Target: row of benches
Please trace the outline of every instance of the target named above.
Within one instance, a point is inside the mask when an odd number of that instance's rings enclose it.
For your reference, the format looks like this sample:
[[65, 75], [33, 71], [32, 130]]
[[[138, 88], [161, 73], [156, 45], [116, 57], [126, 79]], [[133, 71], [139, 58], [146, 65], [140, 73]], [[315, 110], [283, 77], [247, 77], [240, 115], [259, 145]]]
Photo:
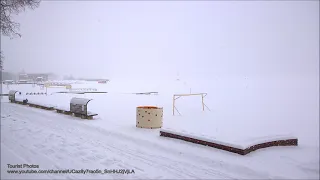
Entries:
[[13, 90], [9, 92], [9, 101], [13, 103], [16, 103], [24, 105], [29, 105], [30, 107], [34, 107], [43, 109], [48, 110], [56, 110], [56, 112], [74, 116], [79, 117], [83, 119], [93, 119], [93, 117], [98, 115], [98, 114], [87, 111], [87, 105], [90, 100], [91, 102], [91, 99], [79, 98], [72, 98], [70, 102], [70, 106], [69, 108], [63, 107], [57, 107], [50, 104], [45, 104], [33, 101], [29, 101], [28, 99], [22, 99], [14, 96], [19, 91], [13, 91]]
[[34, 93], [36, 92], [32, 93], [26, 93], [26, 95], [47, 95], [47, 93], [43, 92]]

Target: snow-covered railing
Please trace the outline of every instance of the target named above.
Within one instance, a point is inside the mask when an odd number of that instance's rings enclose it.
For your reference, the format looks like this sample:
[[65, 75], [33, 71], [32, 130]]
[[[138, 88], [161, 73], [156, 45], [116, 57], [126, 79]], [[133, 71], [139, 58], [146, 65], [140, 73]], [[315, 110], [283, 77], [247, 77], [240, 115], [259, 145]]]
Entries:
[[95, 88], [71, 88], [73, 89], [69, 89], [69, 91], [74, 91], [75, 92], [79, 91], [83, 92], [96, 91], [98, 90]]

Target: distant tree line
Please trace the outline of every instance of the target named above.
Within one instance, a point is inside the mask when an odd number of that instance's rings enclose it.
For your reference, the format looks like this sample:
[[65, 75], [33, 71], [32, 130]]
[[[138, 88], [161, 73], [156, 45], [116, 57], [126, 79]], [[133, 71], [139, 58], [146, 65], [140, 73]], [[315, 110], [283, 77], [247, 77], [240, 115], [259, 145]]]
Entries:
[[17, 74], [12, 73], [8, 72], [3, 72], [1, 73], [2, 79], [3, 80], [17, 80], [18, 78]]
[[3, 63], [4, 57], [2, 51], [0, 51], [0, 70], [3, 70]]

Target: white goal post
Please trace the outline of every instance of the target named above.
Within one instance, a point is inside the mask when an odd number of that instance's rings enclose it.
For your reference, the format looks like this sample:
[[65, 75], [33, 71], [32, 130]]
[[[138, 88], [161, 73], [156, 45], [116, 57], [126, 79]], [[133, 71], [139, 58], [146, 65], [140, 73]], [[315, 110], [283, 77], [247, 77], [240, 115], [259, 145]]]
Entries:
[[206, 104], [204, 102], [204, 97], [208, 96], [207, 95], [207, 93], [201, 93], [193, 94], [189, 93], [191, 94], [174, 94], [173, 97], [173, 115], [175, 115], [175, 111], [176, 111], [180, 114], [178, 115], [181, 115], [177, 108], [176, 109], [175, 102], [176, 100], [183, 96], [201, 96], [202, 108], [203, 112], [205, 110], [205, 106], [210, 112], [210, 110]]

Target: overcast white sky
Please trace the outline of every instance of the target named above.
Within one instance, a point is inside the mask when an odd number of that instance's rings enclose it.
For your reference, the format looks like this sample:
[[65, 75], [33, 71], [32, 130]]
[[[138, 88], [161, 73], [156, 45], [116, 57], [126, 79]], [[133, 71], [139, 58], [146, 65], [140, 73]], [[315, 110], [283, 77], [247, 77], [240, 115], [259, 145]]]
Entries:
[[51, 72], [63, 75], [71, 74], [77, 77], [85, 77], [109, 78], [118, 77], [159, 76], [170, 77], [174, 76], [179, 72], [181, 76], [207, 77], [214, 76], [247, 76], [251, 77], [271, 74], [275, 75], [296, 76], [319, 76], [319, 1], [274, 1], [270, 2], [262, 1], [241, 1], [237, 2], [217, 1], [188, 2], [184, 1], [167, 1], [159, 2], [153, 1], [121, 2], [103, 1], [43, 1], [35, 11], [29, 10], [16, 16], [15, 20], [21, 24], [22, 39], [11, 39], [1, 36], [1, 48], [5, 55], [5, 70], [17, 72], [23, 69], [27, 72]]

